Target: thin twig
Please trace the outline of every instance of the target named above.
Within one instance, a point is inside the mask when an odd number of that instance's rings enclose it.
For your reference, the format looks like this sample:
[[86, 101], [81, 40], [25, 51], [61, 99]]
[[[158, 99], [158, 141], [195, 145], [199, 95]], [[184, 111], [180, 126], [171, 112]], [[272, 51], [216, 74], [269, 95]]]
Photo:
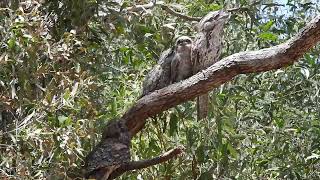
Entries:
[[255, 6], [261, 3], [261, 0], [257, 1], [256, 1], [246, 6], [239, 6], [241, 7], [227, 9], [228, 12], [233, 13], [231, 12], [243, 11], [247, 11], [251, 8], [249, 7]]
[[202, 17], [194, 17], [190, 16], [177, 12], [168, 6], [166, 5], [161, 5], [161, 8], [168, 13], [172, 15], [188, 21], [200, 21]]
[[156, 3], [150, 2], [151, 3], [141, 5], [137, 5], [130, 7], [126, 8], [127, 11], [132, 12], [136, 12], [145, 11], [147, 9], [151, 9], [155, 7]]
[[[180, 18], [184, 20], [191, 21], [200, 21], [202, 17], [195, 17], [186, 15], [182, 13], [176, 11], [169, 6], [164, 4], [163, 1], [158, 1], [160, 2], [151, 2], [147, 4], [140, 5], [136, 5], [131, 7], [126, 8], [127, 11], [132, 12], [136, 12], [145, 11], [148, 9], [152, 9], [157, 6], [157, 5], [161, 7], [161, 9], [168, 13], [172, 15]], [[257, 1], [256, 1], [246, 6], [242, 6], [234, 8], [227, 9], [226, 11], [233, 13], [233, 12], [242, 11], [248, 11], [250, 8], [251, 7], [261, 3], [261, 0]]]

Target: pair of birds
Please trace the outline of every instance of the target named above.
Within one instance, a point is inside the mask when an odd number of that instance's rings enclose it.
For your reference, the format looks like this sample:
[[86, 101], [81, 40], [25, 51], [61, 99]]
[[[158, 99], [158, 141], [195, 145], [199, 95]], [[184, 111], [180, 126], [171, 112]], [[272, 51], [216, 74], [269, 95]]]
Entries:
[[[143, 84], [143, 90], [142, 97], [154, 91], [165, 87], [173, 83], [183, 80], [215, 63], [218, 60], [221, 53], [222, 45], [222, 35], [224, 23], [228, 20], [229, 14], [222, 11], [215, 11], [207, 14], [198, 24], [198, 33], [192, 42], [191, 38], [184, 36], [180, 37], [176, 40], [175, 47], [167, 50], [162, 53], [158, 62], [152, 70], [147, 75]], [[101, 179], [105, 180], [114, 178], [116, 173], [112, 175], [112, 173], [121, 167], [125, 167], [137, 161], [130, 161], [130, 145], [131, 136], [127, 127], [124, 122], [119, 120], [120, 121], [111, 121], [105, 129], [101, 141], [88, 155], [86, 159], [86, 175], [89, 177], [93, 176], [97, 179]], [[208, 94], [206, 94], [197, 98], [198, 118], [203, 112], [202, 116], [206, 117], [207, 110], [201, 111], [204, 107], [208, 105]]]
[[[222, 36], [224, 24], [229, 18], [229, 14], [222, 11], [215, 11], [208, 14], [200, 21], [197, 28], [198, 32], [194, 40], [187, 36], [182, 36], [177, 39], [174, 47], [167, 50], [162, 53], [157, 64], [151, 70], [147, 75], [143, 83], [142, 97], [154, 91], [185, 79], [205, 69], [219, 60], [222, 48]], [[197, 97], [197, 108], [198, 120], [207, 117], [208, 111], [208, 105], [209, 99], [208, 94]]]

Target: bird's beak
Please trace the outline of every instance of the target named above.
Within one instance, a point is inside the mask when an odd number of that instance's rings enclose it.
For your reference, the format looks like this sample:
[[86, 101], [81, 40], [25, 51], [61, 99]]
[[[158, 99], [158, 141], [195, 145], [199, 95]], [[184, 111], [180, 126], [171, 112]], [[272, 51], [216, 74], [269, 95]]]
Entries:
[[184, 46], [188, 45], [188, 42], [185, 41], [181, 44]]

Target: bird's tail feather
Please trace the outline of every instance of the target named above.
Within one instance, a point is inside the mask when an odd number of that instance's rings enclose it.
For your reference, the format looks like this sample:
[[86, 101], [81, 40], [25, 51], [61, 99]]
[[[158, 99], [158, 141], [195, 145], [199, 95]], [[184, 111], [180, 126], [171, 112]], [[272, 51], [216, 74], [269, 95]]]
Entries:
[[203, 95], [202, 95], [198, 97], [197, 98], [197, 116], [198, 120], [200, 120], [206, 118], [208, 115], [208, 111], [209, 97], [208, 93]]

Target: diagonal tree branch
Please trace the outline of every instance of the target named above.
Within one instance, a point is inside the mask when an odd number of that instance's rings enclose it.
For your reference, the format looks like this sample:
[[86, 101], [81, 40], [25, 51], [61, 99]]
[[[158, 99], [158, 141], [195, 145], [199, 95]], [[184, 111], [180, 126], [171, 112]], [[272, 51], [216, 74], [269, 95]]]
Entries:
[[[155, 115], [179, 104], [193, 99], [198, 96], [206, 93], [216, 87], [224, 83], [229, 81], [237, 75], [250, 73], [267, 71], [284, 67], [290, 65], [296, 61], [311, 48], [317, 44], [320, 40], [320, 15], [311, 21], [296, 35], [286, 42], [276, 46], [255, 51], [240, 52], [224, 58], [206, 69], [187, 79], [151, 93], [138, 100], [119, 120], [125, 123], [132, 137], [143, 128], [147, 118]], [[127, 171], [138, 168], [143, 168], [156, 163], [154, 162], [163, 162], [156, 158], [154, 159], [135, 162], [130, 162], [126, 164], [120, 164], [118, 170], [113, 171], [111, 175], [112, 176], [116, 177]], [[117, 159], [108, 159], [109, 162], [117, 162]], [[179, 151], [174, 151], [173, 154], [177, 154], [182, 153]], [[176, 155], [168, 156], [168, 160]], [[109, 139], [102, 139], [102, 141], [106, 141]]]
[[224, 83], [229, 81], [238, 74], [244, 74], [256, 72], [261, 72], [276, 69], [290, 65], [297, 60], [311, 48], [316, 45], [319, 40], [320, 42], [320, 15], [307, 24], [308, 25], [297, 34], [286, 42], [276, 46], [255, 51], [250, 51], [238, 53], [224, 58], [205, 70], [185, 80], [156, 91], [138, 100], [135, 105], [124, 114], [121, 120], [125, 121], [132, 135], [134, 135], [142, 129], [145, 123], [146, 119], [172, 107], [201, 95]]

